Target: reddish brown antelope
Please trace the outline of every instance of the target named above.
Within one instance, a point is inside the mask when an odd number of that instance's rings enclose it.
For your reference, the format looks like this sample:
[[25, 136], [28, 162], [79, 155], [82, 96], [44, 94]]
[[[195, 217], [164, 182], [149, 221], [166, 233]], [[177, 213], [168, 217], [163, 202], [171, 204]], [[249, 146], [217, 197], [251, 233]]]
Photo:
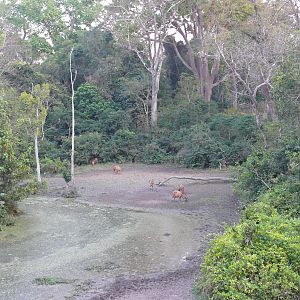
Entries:
[[93, 166], [98, 163], [98, 158], [93, 158], [91, 161], [91, 165]]
[[182, 193], [181, 191], [176, 190], [172, 192], [173, 201], [174, 200], [177, 198], [181, 200], [182, 199], [186, 201], [187, 201], [187, 195]]
[[121, 173], [121, 167], [118, 165], [114, 165], [113, 168], [114, 173], [117, 175]]

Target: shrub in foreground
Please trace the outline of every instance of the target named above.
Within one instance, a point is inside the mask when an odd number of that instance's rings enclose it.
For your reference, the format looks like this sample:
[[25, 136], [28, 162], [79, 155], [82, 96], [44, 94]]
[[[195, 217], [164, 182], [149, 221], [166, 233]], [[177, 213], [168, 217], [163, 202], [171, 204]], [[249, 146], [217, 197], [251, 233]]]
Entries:
[[0, 205], [0, 232], [2, 229], [2, 227], [7, 226], [13, 225], [14, 223], [14, 218], [8, 214], [6, 207], [3, 206], [5, 205]]
[[202, 268], [202, 277], [196, 288], [198, 294], [200, 299], [219, 299], [242, 300], [253, 299], [257, 300], [274, 299], [299, 299], [300, 289], [300, 219], [289, 219], [281, 215], [271, 206], [262, 202], [258, 202], [248, 207], [245, 212], [241, 224], [226, 229], [225, 233], [214, 240], [212, 245], [205, 258]]
[[243, 200], [250, 202], [255, 200], [264, 193], [274, 186], [285, 181], [289, 178], [294, 178], [299, 181], [300, 177], [300, 138], [295, 138], [294, 140], [288, 141], [280, 141], [279, 146], [275, 149], [261, 149], [257, 150], [247, 158], [246, 162], [236, 169], [238, 173], [238, 180], [234, 187], [236, 194]]
[[263, 195], [260, 199], [260, 201], [273, 206], [280, 213], [292, 218], [296, 217], [300, 219], [300, 181], [291, 177], [290, 179], [275, 186]]

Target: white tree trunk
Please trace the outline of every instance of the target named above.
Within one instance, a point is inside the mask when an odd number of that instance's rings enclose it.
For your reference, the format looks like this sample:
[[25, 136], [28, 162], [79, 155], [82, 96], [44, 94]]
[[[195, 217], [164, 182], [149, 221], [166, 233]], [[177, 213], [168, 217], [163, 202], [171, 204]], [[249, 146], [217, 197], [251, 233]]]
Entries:
[[[74, 165], [75, 141], [75, 120], [74, 103], [74, 92], [72, 89], [72, 134], [71, 139], [72, 143], [71, 154], [71, 182], [74, 186], [75, 182], [75, 176]], [[73, 90], [73, 87], [72, 88]]]
[[39, 155], [38, 142], [38, 135], [36, 132], [34, 136], [35, 152], [36, 168], [37, 182], [40, 183], [42, 182], [41, 178], [40, 165]]
[[[157, 100], [158, 100], [158, 96], [160, 81], [162, 66], [164, 58], [164, 54], [162, 50], [160, 51], [158, 51], [154, 65], [154, 66], [151, 71], [152, 83], [152, 90], [151, 111], [151, 124], [152, 128], [156, 128], [157, 127], [158, 113], [157, 109], [158, 105]], [[162, 49], [162, 45], [161, 48]]]
[[74, 83], [76, 79], [77, 73], [77, 71], [75, 71], [75, 74], [73, 78], [72, 65], [72, 57], [73, 49], [72, 47], [70, 54], [70, 73], [71, 89], [72, 93], [71, 100], [72, 118], [71, 133], [71, 141], [72, 145], [71, 152], [71, 183], [74, 188], [75, 184], [75, 170], [74, 165], [75, 147], [75, 118], [74, 99], [74, 94], [75, 96], [74, 87]]
[[152, 91], [151, 110], [151, 124], [152, 128], [158, 127], [157, 126], [158, 115], [157, 110], [157, 99], [159, 88], [159, 82], [160, 74], [154, 74], [152, 77]]
[[231, 83], [232, 91], [231, 89], [232, 99], [232, 103], [235, 110], [238, 110], [238, 90], [236, 77], [233, 73], [231, 76]]
[[[35, 153], [36, 167], [37, 182], [40, 183], [42, 182], [41, 178], [40, 167], [39, 155], [38, 142], [38, 129], [35, 129], [34, 138]], [[39, 118], [39, 108], [37, 105], [36, 110], [36, 120], [40, 119]]]

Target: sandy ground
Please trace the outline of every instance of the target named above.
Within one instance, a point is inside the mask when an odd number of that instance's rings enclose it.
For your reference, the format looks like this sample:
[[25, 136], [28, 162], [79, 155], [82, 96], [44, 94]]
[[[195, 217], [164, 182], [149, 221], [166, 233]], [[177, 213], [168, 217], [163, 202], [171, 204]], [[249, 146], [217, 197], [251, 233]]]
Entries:
[[[199, 267], [209, 241], [215, 233], [221, 232], [226, 224], [232, 224], [238, 220], [238, 206], [233, 196], [230, 184], [205, 184], [193, 181], [172, 179], [164, 186], [155, 186], [153, 190], [149, 188], [149, 180], [153, 178], [156, 184], [169, 177], [178, 175], [200, 177], [229, 176], [224, 172], [191, 170], [169, 166], [149, 166], [132, 164], [122, 166], [121, 175], [114, 175], [111, 165], [77, 168], [76, 173], [76, 181], [79, 197], [74, 200], [61, 198], [65, 185], [63, 179], [59, 176], [47, 178], [49, 188], [47, 194], [26, 199], [21, 205], [24, 213], [15, 226], [0, 234], [0, 299], [18, 300], [53, 299], [121, 299], [125, 300], [166, 299], [194, 299], [192, 292], [195, 280], [199, 277]], [[34, 283], [34, 279], [53, 275], [74, 280], [68, 284], [48, 285], [40, 286]], [[184, 184], [188, 197], [187, 202], [172, 199], [171, 193], [180, 183]]]

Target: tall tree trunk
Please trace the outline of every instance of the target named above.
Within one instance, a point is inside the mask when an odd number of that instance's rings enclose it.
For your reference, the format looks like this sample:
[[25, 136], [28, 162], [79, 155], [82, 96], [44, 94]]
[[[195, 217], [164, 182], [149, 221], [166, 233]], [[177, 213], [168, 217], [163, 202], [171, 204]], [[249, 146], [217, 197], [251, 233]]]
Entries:
[[[38, 130], [36, 127], [34, 134], [34, 142], [35, 152], [36, 168], [37, 182], [40, 183], [42, 182], [41, 178], [40, 165], [39, 155], [38, 142]], [[39, 118], [39, 108], [37, 104], [36, 111], [36, 120], [40, 119]], [[33, 91], [33, 88], [32, 89]]]
[[143, 105], [144, 119], [144, 124], [143, 122], [144, 128], [144, 129], [147, 133], [149, 130], [149, 101], [151, 93], [151, 91], [149, 90], [147, 90], [147, 94], [145, 96], [146, 99], [145, 99], [142, 97], [140, 97], [140, 99]]
[[152, 78], [152, 91], [151, 108], [151, 125], [153, 128], [157, 127], [157, 121], [158, 117], [157, 112], [157, 99], [159, 88], [159, 76], [155, 75]]
[[37, 182], [40, 183], [42, 182], [40, 168], [39, 152], [38, 145], [38, 136], [37, 131], [34, 135], [35, 154], [36, 166], [36, 172], [37, 178]]
[[146, 101], [143, 102], [144, 108], [144, 117], [145, 121], [144, 128], [146, 132], [149, 132], [150, 125], [149, 122], [149, 99], [150, 93], [149, 93], [146, 98]]
[[178, 45], [174, 38], [172, 43], [175, 51], [178, 57], [183, 64], [185, 66], [191, 71], [198, 82], [198, 88], [201, 98], [208, 103], [211, 103], [212, 92], [213, 88], [219, 84], [222, 80], [218, 82], [214, 82], [219, 72], [220, 64], [220, 57], [218, 52], [213, 54], [206, 52], [203, 48], [196, 49], [191, 42], [191, 38], [194, 38], [202, 43], [204, 42], [206, 38], [204, 16], [201, 7], [196, 5], [192, 5], [193, 7], [190, 15], [191, 17], [189, 24], [181, 19], [172, 21], [172, 24], [181, 36], [187, 51], [184, 54], [179, 52]]
[[212, 102], [211, 101], [212, 93], [213, 85], [213, 81], [212, 83], [211, 78], [207, 78], [205, 89], [205, 101], [208, 103]]
[[261, 134], [263, 141], [265, 149], [266, 148], [268, 148], [268, 144], [266, 136], [262, 128], [262, 125], [261, 118], [259, 110], [258, 103], [256, 99], [256, 96], [252, 96], [251, 98], [252, 102], [252, 107], [254, 115], [255, 113], [256, 124], [258, 128], [258, 129]]
[[[192, 72], [194, 76], [198, 82], [198, 90], [200, 95], [202, 99], [210, 104], [214, 86], [219, 85], [215, 81], [219, 72], [220, 59], [219, 57], [215, 57], [212, 63], [211, 69], [209, 66], [208, 58], [209, 57], [205, 56], [201, 58], [197, 56], [192, 57], [190, 52], [188, 56], [188, 61], [184, 65], [188, 67]], [[179, 51], [176, 51], [177, 55], [180, 55]], [[181, 56], [181, 61], [184, 61]]]
[[265, 112], [267, 116], [267, 118], [273, 121], [278, 121], [278, 117], [276, 112], [275, 105], [272, 98], [269, 85], [266, 85], [262, 87], [262, 91], [264, 96], [265, 102]]
[[72, 145], [71, 150], [71, 183], [74, 188], [75, 186], [75, 174], [74, 166], [75, 146], [75, 117], [74, 98], [75, 93], [74, 90], [74, 83], [76, 79], [77, 73], [77, 69], [75, 72], [75, 76], [73, 77], [72, 65], [72, 61], [73, 47], [70, 52], [70, 58], [69, 56], [70, 62], [70, 78], [72, 95], [71, 96], [71, 102], [72, 116], [71, 135], [71, 141]]
[[149, 115], [147, 111], [145, 114], [145, 131], [148, 132], [149, 130]]
[[236, 76], [233, 74], [232, 73], [231, 77], [232, 95], [232, 104], [235, 110], [238, 110], [238, 92]]
[[160, 81], [161, 72], [163, 60], [163, 53], [161, 53], [161, 55], [157, 57], [157, 61], [155, 62], [155, 66], [153, 69], [151, 73], [152, 81], [152, 89], [151, 108], [151, 124], [152, 128], [156, 128], [157, 127], [158, 113], [157, 109], [158, 105], [157, 103]]
[[75, 120], [74, 103], [74, 92], [72, 89], [72, 135], [71, 139], [72, 141], [71, 158], [71, 182], [74, 186], [75, 182], [75, 176], [74, 165], [75, 147]]

